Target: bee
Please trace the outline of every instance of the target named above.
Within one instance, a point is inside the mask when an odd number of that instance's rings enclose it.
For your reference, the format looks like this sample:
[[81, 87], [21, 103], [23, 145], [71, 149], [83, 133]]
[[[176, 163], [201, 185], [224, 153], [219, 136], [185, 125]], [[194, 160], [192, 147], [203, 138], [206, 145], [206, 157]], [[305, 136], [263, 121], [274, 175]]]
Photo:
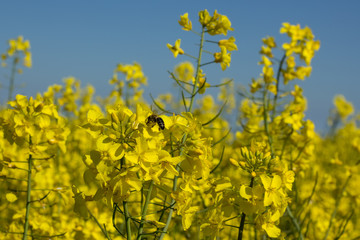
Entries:
[[151, 115], [147, 118], [145, 122], [147, 126], [151, 128], [157, 124], [159, 126], [159, 130], [164, 130], [165, 128], [165, 124], [162, 118], [155, 114], [153, 114]]

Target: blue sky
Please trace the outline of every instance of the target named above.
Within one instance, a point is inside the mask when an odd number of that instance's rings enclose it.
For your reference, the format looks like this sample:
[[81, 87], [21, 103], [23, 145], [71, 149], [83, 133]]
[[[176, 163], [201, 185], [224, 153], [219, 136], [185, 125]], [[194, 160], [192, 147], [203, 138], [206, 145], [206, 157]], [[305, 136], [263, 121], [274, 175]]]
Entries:
[[[154, 95], [167, 92], [174, 87], [169, 77], [167, 71], [172, 69], [179, 62], [192, 59], [184, 57], [173, 58], [166, 46], [167, 42], [173, 44], [177, 38], [181, 38], [183, 48], [187, 51], [195, 50], [198, 39], [193, 33], [182, 31], [177, 22], [180, 16], [187, 11], [196, 29], [199, 10], [207, 9], [211, 13], [216, 9], [231, 20], [234, 31], [227, 35], [235, 37], [239, 50], [233, 53], [231, 67], [223, 72], [217, 64], [204, 67], [209, 82], [215, 84], [225, 78], [233, 78], [236, 84], [248, 85], [253, 77], [259, 77], [260, 67], [256, 64], [260, 59], [259, 50], [262, 44], [261, 38], [270, 35], [279, 40], [283, 39], [279, 33], [281, 23], [286, 22], [310, 27], [316, 38], [321, 41], [321, 47], [312, 62], [313, 72], [311, 77], [298, 84], [304, 88], [304, 93], [308, 100], [308, 109], [306, 116], [314, 121], [317, 129], [324, 129], [334, 95], [343, 94], [358, 110], [360, 106], [360, 81], [359, 76], [360, 56], [360, 1], [238, 1], [67, 1], [14, 1], [1, 1], [0, 28], [0, 52], [5, 52], [7, 48], [7, 40], [21, 35], [30, 40], [33, 57], [33, 68], [25, 70], [23, 75], [16, 77], [17, 84], [27, 84], [22, 88], [17, 88], [15, 92], [30, 95], [45, 91], [49, 85], [62, 82], [63, 77], [73, 76], [80, 80], [83, 86], [90, 84], [95, 86], [97, 95], [107, 95], [111, 89], [108, 82], [117, 63], [126, 63], [139, 62], [148, 78], [149, 85], [145, 93], [146, 98], [150, 93]], [[7, 85], [4, 76], [10, 69], [0, 69], [0, 80], [2, 85]], [[7, 97], [7, 89], [0, 89], [0, 101], [4, 102]]]

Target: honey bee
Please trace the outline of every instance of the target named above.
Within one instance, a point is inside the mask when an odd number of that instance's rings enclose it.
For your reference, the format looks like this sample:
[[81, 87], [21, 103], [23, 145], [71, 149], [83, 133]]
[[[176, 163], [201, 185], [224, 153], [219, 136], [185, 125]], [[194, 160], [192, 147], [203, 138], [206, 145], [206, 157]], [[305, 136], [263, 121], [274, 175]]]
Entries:
[[153, 114], [151, 115], [147, 118], [145, 122], [147, 126], [151, 128], [157, 124], [159, 126], [159, 130], [164, 130], [165, 128], [165, 124], [162, 118], [155, 114]]

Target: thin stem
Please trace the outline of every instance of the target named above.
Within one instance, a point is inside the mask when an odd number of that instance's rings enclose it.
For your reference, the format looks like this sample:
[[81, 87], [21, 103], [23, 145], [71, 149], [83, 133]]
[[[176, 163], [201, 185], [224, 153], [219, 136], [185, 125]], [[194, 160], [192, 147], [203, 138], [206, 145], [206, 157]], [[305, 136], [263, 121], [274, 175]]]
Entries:
[[94, 220], [98, 226], [101, 230], [102, 232], [108, 240], [111, 240], [110, 235], [109, 237], [107, 230], [106, 232], [106, 228], [103, 227], [97, 219], [91, 212], [89, 209], [88, 211], [90, 215]]
[[286, 210], [292, 222], [299, 234], [299, 239], [302, 240], [304, 239], [301, 231], [301, 228], [297, 220], [293, 215], [291, 210], [289, 206], [287, 206]]
[[216, 62], [214, 61], [209, 61], [211, 62], [204, 63], [199, 66], [202, 67], [206, 65], [208, 65]]
[[129, 213], [127, 201], [123, 201], [124, 212], [126, 228], [127, 236], [127, 240], [131, 240], [131, 227], [130, 223], [131, 218], [129, 217]]
[[190, 31], [196, 34], [196, 35], [201, 36], [201, 34], [193, 30]]
[[206, 40], [204, 41], [217, 44], [220, 43], [218, 41]]
[[[172, 215], [173, 215], [174, 208], [172, 207], [169, 211], [168, 218], [167, 218], [165, 227], [163, 229], [159, 239], [162, 240], [167, 232], [169, 226], [172, 219]], [[176, 191], [177, 187], [178, 176], [175, 176], [173, 180], [173, 191]], [[175, 205], [175, 201], [176, 200], [172, 199], [170, 205], [171, 206], [173, 206]], [[180, 167], [178, 166], [177, 165], [176, 170], [179, 171]]]
[[270, 148], [272, 156], [273, 156], [274, 153], [272, 141], [272, 137], [269, 131], [268, 122], [268, 107], [267, 102], [268, 104], [267, 97], [267, 90], [265, 86], [263, 96], [263, 103], [264, 107], [263, 114], [264, 125], [266, 134], [267, 135]]
[[201, 62], [203, 50], [204, 40], [205, 28], [203, 25], [202, 29], [200, 43], [199, 54], [197, 60], [197, 65], [195, 81], [192, 93], [192, 97], [191, 98], [189, 107], [188, 108], [190, 113], [192, 110], [194, 100], [195, 96], [194, 98], [197, 89], [197, 85], [199, 81], [199, 77]]
[[[192, 110], [194, 101], [197, 89], [197, 85], [199, 81], [199, 76], [201, 63], [201, 59], [203, 50], [204, 40], [205, 28], [203, 25], [202, 29], [200, 43], [199, 54], [197, 60], [197, 67], [196, 71], [195, 82], [193, 86], [190, 103], [188, 108], [185, 104], [185, 108], [186, 110], [187, 108], [190, 113]], [[167, 232], [169, 226], [171, 221], [173, 212], [173, 208], [169, 209], [169, 214], [166, 223], [165, 227], [164, 227], [160, 236], [160, 240], [162, 240]], [[173, 189], [171, 190], [175, 191], [177, 190], [177, 186], [178, 176], [175, 176], [173, 180]], [[182, 139], [182, 146], [185, 142], [187, 137], [187, 134], [185, 134]], [[173, 198], [170, 205], [172, 206], [175, 204], [175, 200]], [[181, 166], [177, 165], [175, 170], [179, 171], [180, 167]], [[183, 155], [183, 147], [180, 152], [180, 155]]]
[[[29, 154], [28, 163], [28, 170], [27, 191], [27, 195], [26, 210], [24, 227], [23, 240], [25, 240], [27, 239], [29, 223], [29, 216], [31, 201], [31, 186], [32, 168], [32, 154]], [[29, 134], [29, 149], [31, 148], [32, 142], [31, 136]]]
[[154, 183], [153, 180], [151, 180], [149, 185], [148, 192], [146, 198], [145, 203], [143, 207], [142, 212], [140, 224], [138, 232], [138, 236], [137, 239], [140, 240], [141, 240], [142, 237], [144, 224], [146, 220], [146, 218], [148, 207], [150, 200], [153, 187]]
[[14, 88], [14, 84], [16, 71], [16, 66], [19, 60], [18, 59], [17, 53], [15, 57], [14, 56], [14, 61], [13, 61], [11, 73], [10, 80], [8, 96], [8, 101], [11, 101], [12, 100], [12, 96]]
[[129, 102], [130, 95], [129, 90], [130, 92], [130, 88], [129, 86], [130, 82], [128, 81], [126, 85], [125, 96], [125, 103], [127, 107], [130, 107]]
[[[244, 227], [245, 226], [245, 222], [246, 214], [243, 212], [242, 211], [241, 219], [240, 223], [238, 236], [238, 240], [242, 240]], [[249, 187], [252, 188], [253, 186], [254, 181], [254, 177], [252, 177], [251, 180]]]
[[184, 54], [184, 55], [196, 60], [197, 60], [197, 58], [189, 54], [185, 53]]
[[[202, 29], [200, 43], [199, 52], [197, 60], [197, 66], [196, 71], [195, 82], [193, 86], [190, 103], [188, 108], [185, 104], [185, 108], [186, 110], [187, 108], [190, 113], [192, 110], [194, 101], [197, 90], [197, 86], [199, 81], [199, 77], [201, 62], [202, 55], [203, 51], [204, 39], [205, 32], [205, 28], [203, 25]], [[162, 240], [165, 236], [169, 227], [172, 217], [174, 209], [170, 208], [168, 216], [165, 227], [163, 229], [159, 239]], [[178, 176], [175, 176], [173, 180], [173, 192], [177, 191], [177, 186]], [[185, 134], [182, 139], [181, 141], [181, 145], [184, 146], [184, 142], [185, 144], [187, 138], [187, 134]], [[172, 206], [175, 204], [175, 200], [173, 199], [172, 198], [170, 205]], [[180, 151], [180, 155], [183, 155], [184, 150], [183, 146]], [[175, 167], [178, 172], [180, 170], [180, 166], [179, 164]]]
[[271, 117], [272, 121], [274, 119], [276, 111], [276, 104], [278, 96], [279, 86], [280, 79], [280, 75], [282, 67], [283, 64], [286, 58], [286, 54], [284, 54], [279, 64], [279, 67], [277, 72], [277, 76], [276, 81], [277, 79], [276, 86], [276, 93], [274, 97], [273, 104], [273, 109]]
[[123, 234], [118, 228], [116, 225], [116, 219], [115, 221], [116, 216], [116, 212], [118, 211], [122, 213], [121, 209], [119, 208], [117, 203], [114, 203], [113, 206], [114, 209], [113, 212], [112, 220], [113, 226], [120, 235], [125, 238], [125, 234], [124, 236]]
[[330, 232], [330, 230], [332, 226], [333, 221], [336, 215], [340, 202], [341, 199], [344, 193], [349, 181], [352, 176], [351, 174], [347, 179], [342, 189], [340, 195], [339, 193], [337, 200], [336, 198], [335, 208], [331, 216], [329, 223], [328, 228], [325, 235], [324, 240], [326, 240]]

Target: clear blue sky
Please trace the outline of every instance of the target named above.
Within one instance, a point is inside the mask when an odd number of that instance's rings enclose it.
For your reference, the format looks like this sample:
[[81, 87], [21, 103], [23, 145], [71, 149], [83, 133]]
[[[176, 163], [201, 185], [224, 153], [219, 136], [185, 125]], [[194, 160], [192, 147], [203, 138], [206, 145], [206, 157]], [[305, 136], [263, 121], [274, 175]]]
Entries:
[[[270, 35], [280, 40], [279, 30], [282, 22], [309, 26], [317, 39], [321, 40], [321, 47], [312, 62], [313, 70], [312, 76], [299, 84], [304, 88], [304, 93], [308, 100], [307, 117], [314, 121], [317, 129], [324, 128], [334, 94], [342, 94], [359, 109], [360, 105], [360, 81], [359, 77], [360, 61], [360, 1], [352, 0], [344, 1], [181, 1], [18, 1], [0, 1], [0, 52], [7, 50], [7, 40], [21, 35], [30, 40], [33, 57], [33, 67], [17, 78], [17, 84], [26, 83], [26, 88], [19, 88], [14, 92], [30, 95], [45, 91], [48, 85], [61, 82], [64, 77], [73, 76], [80, 80], [83, 86], [91, 83], [96, 89], [96, 94], [104, 96], [110, 92], [108, 82], [117, 63], [131, 63], [135, 60], [142, 65], [150, 83], [144, 95], [164, 93], [173, 86], [167, 72], [181, 61], [191, 60], [185, 57], [174, 58], [166, 47], [167, 43], [174, 43], [176, 39], [181, 38], [184, 50], [194, 49], [199, 40], [191, 33], [182, 31], [177, 22], [181, 14], [188, 12], [195, 28], [198, 17], [197, 12], [206, 8], [211, 14], [216, 9], [220, 13], [228, 16], [235, 31], [227, 35], [236, 37], [239, 50], [233, 53], [231, 67], [222, 73], [219, 66], [211, 65], [204, 69], [210, 83], [216, 83], [226, 77], [234, 79], [236, 83], [247, 85], [253, 77], [259, 77], [260, 69], [257, 63], [261, 58], [258, 53], [262, 43], [261, 38]], [[3, 103], [7, 96], [7, 89], [0, 89], [0, 99]], [[9, 72], [0, 68], [0, 82], [7, 85], [3, 76]]]

